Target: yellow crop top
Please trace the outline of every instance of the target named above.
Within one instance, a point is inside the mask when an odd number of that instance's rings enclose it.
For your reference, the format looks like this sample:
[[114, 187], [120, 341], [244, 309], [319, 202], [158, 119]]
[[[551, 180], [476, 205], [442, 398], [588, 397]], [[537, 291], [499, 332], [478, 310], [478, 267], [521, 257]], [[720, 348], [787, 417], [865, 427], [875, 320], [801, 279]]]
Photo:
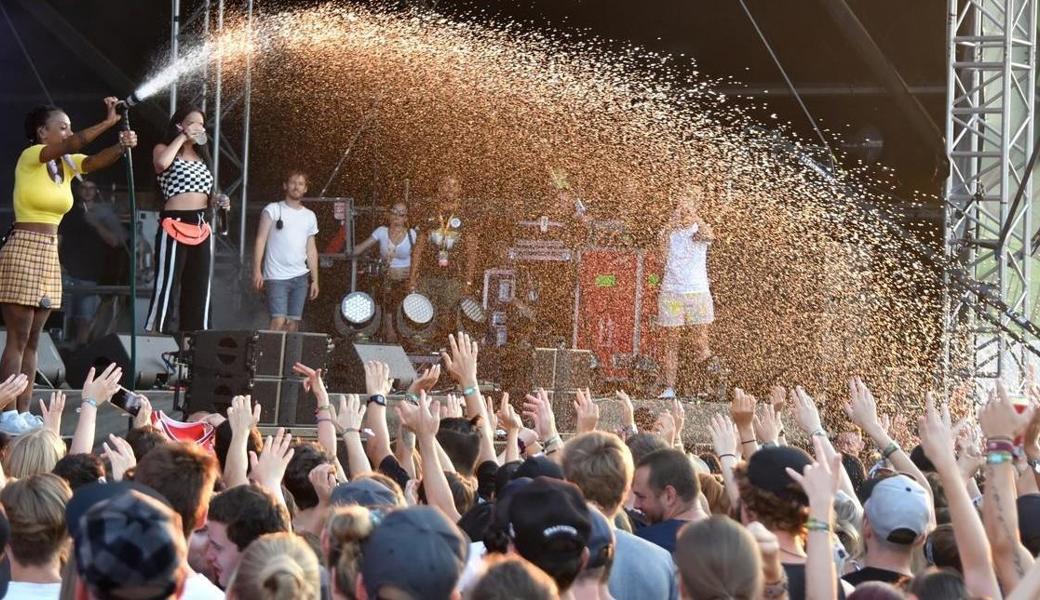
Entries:
[[63, 171], [62, 183], [56, 183], [51, 177], [47, 163], [41, 163], [39, 157], [44, 145], [38, 144], [29, 147], [23, 151], [18, 160], [15, 172], [14, 201], [15, 222], [38, 223], [58, 225], [65, 213], [69, 211], [73, 204], [71, 181], [75, 175], [84, 173], [82, 164], [87, 155], [81, 154], [72, 154], [57, 161]]

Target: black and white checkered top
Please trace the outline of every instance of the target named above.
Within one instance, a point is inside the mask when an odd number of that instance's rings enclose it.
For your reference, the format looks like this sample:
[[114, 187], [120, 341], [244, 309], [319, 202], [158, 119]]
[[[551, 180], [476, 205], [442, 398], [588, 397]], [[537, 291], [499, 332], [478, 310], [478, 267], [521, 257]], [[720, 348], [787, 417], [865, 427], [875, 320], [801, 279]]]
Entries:
[[158, 184], [165, 201], [177, 194], [195, 192], [207, 194], [211, 193], [214, 182], [212, 174], [205, 163], [201, 161], [187, 161], [176, 157], [168, 168], [157, 176]]

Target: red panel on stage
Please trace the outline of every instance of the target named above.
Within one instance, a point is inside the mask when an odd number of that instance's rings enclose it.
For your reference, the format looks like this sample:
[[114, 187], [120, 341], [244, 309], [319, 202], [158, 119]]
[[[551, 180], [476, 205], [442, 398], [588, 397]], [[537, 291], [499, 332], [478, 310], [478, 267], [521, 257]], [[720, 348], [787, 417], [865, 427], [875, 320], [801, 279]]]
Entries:
[[602, 376], [612, 379], [627, 376], [627, 365], [615, 365], [615, 355], [632, 355], [636, 321], [635, 314], [635, 304], [639, 255], [633, 251], [607, 250], [582, 251], [579, 277], [580, 297], [577, 326], [576, 347], [593, 351], [597, 358]]
[[642, 287], [642, 299], [641, 303], [639, 348], [641, 355], [657, 359], [661, 358], [657, 355], [657, 330], [656, 326], [657, 304], [661, 281], [663, 277], [663, 260], [658, 252], [648, 252], [643, 255], [643, 265], [641, 281]]

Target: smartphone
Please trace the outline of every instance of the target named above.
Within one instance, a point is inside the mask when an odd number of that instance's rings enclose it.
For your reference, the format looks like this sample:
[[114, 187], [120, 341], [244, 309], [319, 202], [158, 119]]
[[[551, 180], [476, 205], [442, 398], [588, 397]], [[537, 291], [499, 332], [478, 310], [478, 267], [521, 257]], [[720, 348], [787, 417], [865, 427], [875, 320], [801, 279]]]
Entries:
[[112, 397], [110, 401], [113, 405], [119, 408], [130, 415], [136, 417], [140, 410], [141, 406], [141, 395], [135, 393], [121, 386], [120, 388]]

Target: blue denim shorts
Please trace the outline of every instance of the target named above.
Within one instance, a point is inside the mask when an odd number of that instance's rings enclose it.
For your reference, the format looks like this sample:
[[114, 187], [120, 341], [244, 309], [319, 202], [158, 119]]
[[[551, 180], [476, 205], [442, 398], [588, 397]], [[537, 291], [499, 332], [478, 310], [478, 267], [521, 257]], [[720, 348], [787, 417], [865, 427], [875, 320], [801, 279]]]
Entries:
[[309, 273], [297, 277], [285, 280], [264, 280], [268, 310], [272, 318], [285, 318], [291, 320], [300, 320], [309, 291]]
[[92, 287], [98, 284], [93, 281], [74, 278], [68, 275], [63, 275], [62, 279], [63, 287], [63, 299], [62, 304], [74, 319], [87, 320], [94, 319], [101, 302], [101, 297], [96, 294], [85, 294], [76, 292], [76, 287], [88, 286]]

